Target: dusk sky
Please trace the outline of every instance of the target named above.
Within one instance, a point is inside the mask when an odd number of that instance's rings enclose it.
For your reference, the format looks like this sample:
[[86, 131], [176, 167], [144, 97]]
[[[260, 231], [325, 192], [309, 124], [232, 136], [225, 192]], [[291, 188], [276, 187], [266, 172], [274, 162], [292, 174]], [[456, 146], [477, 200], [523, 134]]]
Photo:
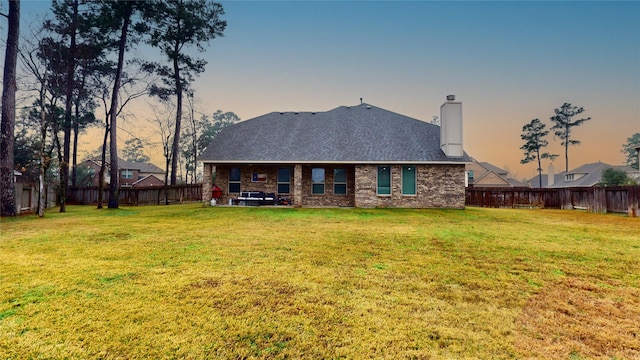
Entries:
[[[640, 130], [640, 2], [590, 1], [551, 2], [505, 1], [488, 2], [384, 1], [259, 1], [222, 1], [228, 25], [223, 38], [215, 39], [201, 56], [208, 61], [207, 70], [195, 83], [199, 112], [210, 114], [218, 109], [235, 112], [244, 120], [274, 111], [326, 111], [342, 105], [357, 105], [360, 101], [426, 121], [437, 115], [446, 95], [453, 94], [463, 103], [465, 151], [472, 157], [509, 170], [518, 180], [535, 175], [537, 164], [521, 165], [522, 127], [536, 117], [551, 127], [550, 116], [565, 102], [585, 108], [584, 116], [593, 118], [572, 132], [573, 138], [583, 143], [569, 149], [569, 168], [596, 161], [619, 165], [625, 161], [621, 149], [627, 138]], [[560, 141], [550, 136], [548, 151], [560, 154], [554, 165], [559, 171], [566, 167]], [[49, 1], [23, 1], [23, 24], [33, 18], [28, 11], [49, 6]]]

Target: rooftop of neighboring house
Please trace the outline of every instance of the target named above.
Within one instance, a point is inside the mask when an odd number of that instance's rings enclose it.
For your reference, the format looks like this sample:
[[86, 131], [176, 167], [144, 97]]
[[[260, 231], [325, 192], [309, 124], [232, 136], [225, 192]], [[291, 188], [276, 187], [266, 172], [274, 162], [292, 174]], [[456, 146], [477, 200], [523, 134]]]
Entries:
[[473, 179], [473, 184], [477, 186], [496, 187], [530, 187], [530, 184], [509, 177], [509, 171], [498, 167], [488, 162], [481, 162], [474, 159], [472, 163], [467, 165], [467, 170], [474, 170]]
[[[147, 162], [132, 162], [128, 161], [118, 158], [118, 165], [121, 170], [137, 170], [142, 173], [157, 174], [163, 174], [166, 172], [154, 164]], [[86, 160], [94, 163], [98, 166], [100, 166], [101, 161], [98, 157]]]
[[497, 174], [503, 176], [508, 176], [508, 171], [500, 168], [494, 165], [487, 162], [478, 162], [480, 165], [489, 171], [492, 171]]
[[120, 169], [124, 169], [137, 170], [142, 173], [163, 174], [166, 172], [154, 164], [147, 162], [132, 162], [123, 160], [119, 158], [118, 161], [118, 165]]
[[[542, 173], [542, 186], [540, 186], [540, 177], [537, 175], [528, 180], [532, 187], [554, 188], [577, 187], [592, 187], [598, 184], [602, 181], [602, 172], [604, 169], [611, 168], [629, 173], [636, 171], [628, 166], [620, 165], [612, 165], [600, 162], [596, 162], [582, 165], [567, 172], [561, 172], [557, 173], [553, 172], [553, 182], [549, 186], [550, 173]], [[550, 168], [553, 171], [553, 167]]]

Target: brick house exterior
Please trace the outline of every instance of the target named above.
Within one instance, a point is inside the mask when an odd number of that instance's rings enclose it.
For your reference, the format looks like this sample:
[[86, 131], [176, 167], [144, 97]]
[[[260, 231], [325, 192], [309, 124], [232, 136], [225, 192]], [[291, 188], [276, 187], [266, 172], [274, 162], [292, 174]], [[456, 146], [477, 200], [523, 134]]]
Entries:
[[[118, 158], [119, 176], [118, 183], [124, 187], [147, 186], [163, 186], [164, 182], [165, 172], [157, 166], [151, 163], [133, 162], [128, 161]], [[82, 162], [79, 166], [88, 168], [91, 176], [92, 185], [98, 186], [98, 175], [100, 168], [101, 161], [98, 159], [89, 159]], [[105, 173], [105, 182], [110, 183], [108, 168]]]
[[135, 188], [140, 187], [164, 186], [164, 181], [153, 174], [149, 174], [141, 178], [135, 182], [130, 185]]
[[465, 165], [471, 161], [462, 148], [462, 105], [451, 97], [441, 108], [442, 127], [366, 104], [355, 106], [344, 106], [325, 112], [274, 112], [227, 127], [215, 138], [199, 158], [204, 166], [203, 189], [203, 202], [211, 201], [213, 184], [222, 189], [221, 204], [230, 204], [243, 192], [254, 191], [274, 194], [285, 203], [300, 207], [332, 206], [369, 208], [378, 207], [419, 208], [464, 208], [465, 196]]

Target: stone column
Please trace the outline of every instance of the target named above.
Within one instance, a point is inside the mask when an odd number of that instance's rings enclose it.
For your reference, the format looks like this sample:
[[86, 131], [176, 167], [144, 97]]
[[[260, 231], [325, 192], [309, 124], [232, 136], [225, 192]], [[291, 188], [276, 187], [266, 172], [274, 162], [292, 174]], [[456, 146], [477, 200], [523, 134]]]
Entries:
[[203, 203], [206, 205], [210, 204], [212, 196], [211, 192], [212, 190], [212, 182], [214, 167], [214, 165], [210, 163], [204, 163], [203, 166], [204, 167], [203, 172], [202, 198]]
[[302, 164], [296, 164], [294, 168], [294, 203], [294, 207], [301, 207], [303, 199], [302, 198], [302, 187], [303, 183], [302, 178]]

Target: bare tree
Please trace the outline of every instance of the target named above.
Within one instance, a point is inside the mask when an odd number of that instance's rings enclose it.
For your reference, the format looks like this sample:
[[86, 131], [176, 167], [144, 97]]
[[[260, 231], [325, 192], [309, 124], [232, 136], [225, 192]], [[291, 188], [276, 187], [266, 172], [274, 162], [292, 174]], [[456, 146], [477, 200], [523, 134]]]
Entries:
[[[49, 128], [49, 124], [47, 117], [47, 94], [49, 90], [48, 84], [49, 76], [48, 72], [49, 68], [48, 59], [51, 57], [41, 53], [52, 49], [41, 48], [42, 31], [32, 33], [31, 39], [35, 39], [35, 42], [27, 41], [26, 45], [23, 45], [19, 54], [22, 65], [34, 79], [35, 83], [32, 89], [37, 93], [38, 99], [36, 102], [39, 114], [39, 122], [38, 127], [40, 148], [39, 149], [39, 174], [38, 178], [39, 186], [39, 197], [37, 211], [38, 217], [43, 217], [46, 204], [45, 191], [45, 175], [48, 165], [50, 159], [46, 150], [47, 135]], [[38, 56], [40, 54], [45, 56]]]
[[195, 117], [195, 106], [194, 93], [192, 90], [187, 93], [187, 98], [190, 111], [189, 122], [187, 131], [184, 137], [185, 142], [182, 154], [184, 155], [185, 165], [185, 181], [188, 182], [189, 175], [191, 175], [191, 183], [195, 183], [196, 179], [197, 155], [197, 145], [198, 123]]
[[[105, 181], [105, 172], [107, 168], [106, 156], [107, 154], [107, 141], [111, 132], [111, 119], [112, 103], [109, 102], [110, 98], [110, 94], [113, 84], [115, 73], [110, 73], [111, 78], [105, 75], [99, 83], [102, 89], [102, 94], [101, 98], [104, 111], [104, 133], [101, 150], [101, 157], [99, 174], [98, 179], [98, 202], [97, 209], [103, 208], [103, 189]], [[119, 91], [119, 96], [122, 100], [116, 109], [115, 118], [119, 117], [127, 105], [132, 101], [140, 97], [148, 94], [148, 90], [144, 79], [142, 83], [146, 85], [137, 86], [138, 79], [132, 78], [128, 78], [125, 72]], [[109, 78], [110, 81], [104, 81]]]
[[171, 147], [173, 143], [173, 134], [172, 130], [175, 126], [174, 122], [175, 120], [171, 115], [175, 109], [175, 105], [168, 101], [162, 101], [155, 105], [150, 106], [155, 117], [149, 121], [156, 125], [157, 133], [160, 137], [163, 150], [163, 154], [165, 158], [164, 201], [165, 205], [168, 205], [168, 199], [169, 167], [172, 162], [172, 156], [174, 156], [171, 150]]

